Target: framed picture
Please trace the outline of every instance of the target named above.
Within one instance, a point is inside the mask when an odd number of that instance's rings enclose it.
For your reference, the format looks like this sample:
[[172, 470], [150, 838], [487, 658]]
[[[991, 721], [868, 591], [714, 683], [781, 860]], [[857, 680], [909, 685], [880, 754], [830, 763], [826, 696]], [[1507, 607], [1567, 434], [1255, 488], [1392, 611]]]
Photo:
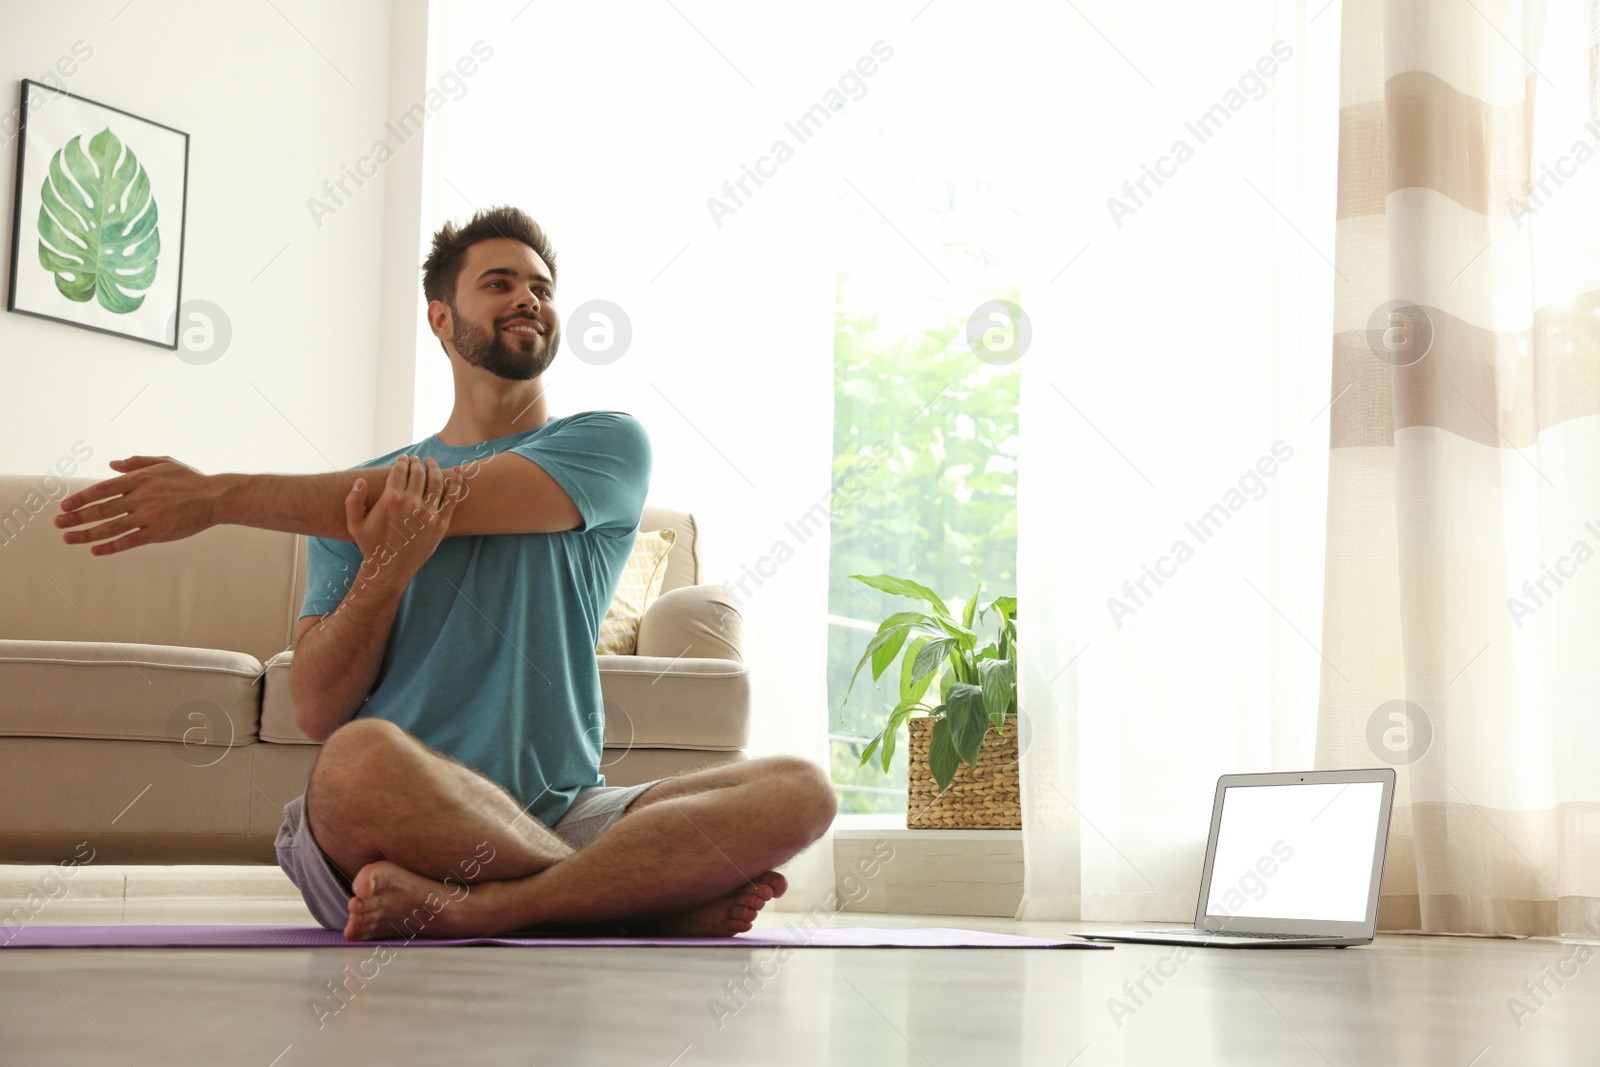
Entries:
[[20, 131], [7, 310], [49, 319], [176, 350], [184, 248], [189, 134], [27, 79], [21, 83]]

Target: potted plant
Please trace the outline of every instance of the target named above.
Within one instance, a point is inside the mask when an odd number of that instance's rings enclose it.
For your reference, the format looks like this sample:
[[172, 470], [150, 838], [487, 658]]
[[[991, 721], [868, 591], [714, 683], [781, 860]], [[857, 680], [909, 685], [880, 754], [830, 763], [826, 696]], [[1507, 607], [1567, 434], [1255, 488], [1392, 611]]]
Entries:
[[[870, 662], [875, 682], [900, 658], [899, 698], [884, 728], [864, 748], [859, 762], [864, 766], [876, 754], [887, 772], [903, 725], [910, 731], [907, 826], [911, 828], [1021, 828], [1017, 741], [1016, 598], [999, 596], [978, 611], [982, 582], [957, 620], [940, 596], [917, 582], [887, 575], [850, 575], [851, 579], [883, 592], [925, 602], [932, 611], [899, 611], [882, 622], [854, 670], [844, 702], [863, 668]], [[996, 636], [983, 645], [973, 625], [994, 615]]]

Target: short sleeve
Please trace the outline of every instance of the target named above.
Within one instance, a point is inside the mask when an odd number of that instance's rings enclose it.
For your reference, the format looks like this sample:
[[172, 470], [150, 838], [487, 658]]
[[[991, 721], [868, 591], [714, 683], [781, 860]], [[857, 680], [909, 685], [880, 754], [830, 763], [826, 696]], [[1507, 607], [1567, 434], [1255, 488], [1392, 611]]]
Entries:
[[355, 578], [361, 562], [361, 551], [353, 542], [313, 537], [307, 542], [307, 583], [300, 616], [328, 615], [340, 604]]
[[642, 424], [632, 416], [621, 412], [588, 412], [573, 416], [561, 425], [509, 449], [539, 465], [563, 488], [580, 512], [584, 530], [610, 529], [629, 532], [637, 527], [648, 490], [652, 461], [651, 442]]

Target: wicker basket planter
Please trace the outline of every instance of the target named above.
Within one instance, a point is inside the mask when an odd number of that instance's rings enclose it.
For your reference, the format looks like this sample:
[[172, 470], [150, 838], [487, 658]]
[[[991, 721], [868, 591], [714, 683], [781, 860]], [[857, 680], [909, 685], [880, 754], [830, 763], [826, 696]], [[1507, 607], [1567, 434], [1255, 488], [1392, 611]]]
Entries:
[[907, 827], [911, 829], [1021, 829], [1017, 716], [1009, 715], [1004, 734], [990, 727], [980, 750], [976, 768], [960, 763], [949, 790], [942, 795], [927, 762], [932, 729], [936, 719], [930, 716], [916, 716], [906, 720], [910, 732]]

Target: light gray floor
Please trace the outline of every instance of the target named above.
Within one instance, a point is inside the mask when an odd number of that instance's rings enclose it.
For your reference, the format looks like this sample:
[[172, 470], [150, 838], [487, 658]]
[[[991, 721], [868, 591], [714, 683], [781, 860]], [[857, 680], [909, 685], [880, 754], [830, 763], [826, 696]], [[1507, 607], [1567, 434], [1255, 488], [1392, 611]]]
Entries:
[[[1384, 936], [1372, 947], [1345, 950], [1199, 951], [1180, 963], [1170, 947], [1125, 945], [1108, 952], [977, 950], [802, 950], [778, 967], [767, 959], [771, 950], [402, 948], [380, 965], [369, 946], [307, 950], [0, 950], [0, 1064], [152, 1065], [460, 1064], [739, 1065], [1178, 1064], [1424, 1064], [1444, 1067], [1600, 1063], [1600, 950], [1556, 942]], [[298, 901], [65, 901], [38, 917], [38, 923], [304, 923], [310, 918]], [[1085, 925], [1000, 920], [843, 914], [836, 925], [942, 925], [1061, 937]], [[319, 1026], [314, 1008], [348, 967], [374, 976]], [[751, 993], [735, 1001], [726, 986], [743, 979]], [[1543, 979], [1546, 992], [1530, 996], [1522, 984]], [[771, 974], [759, 987], [745, 967]], [[1531, 1012], [1514, 1020], [1511, 997]]]

